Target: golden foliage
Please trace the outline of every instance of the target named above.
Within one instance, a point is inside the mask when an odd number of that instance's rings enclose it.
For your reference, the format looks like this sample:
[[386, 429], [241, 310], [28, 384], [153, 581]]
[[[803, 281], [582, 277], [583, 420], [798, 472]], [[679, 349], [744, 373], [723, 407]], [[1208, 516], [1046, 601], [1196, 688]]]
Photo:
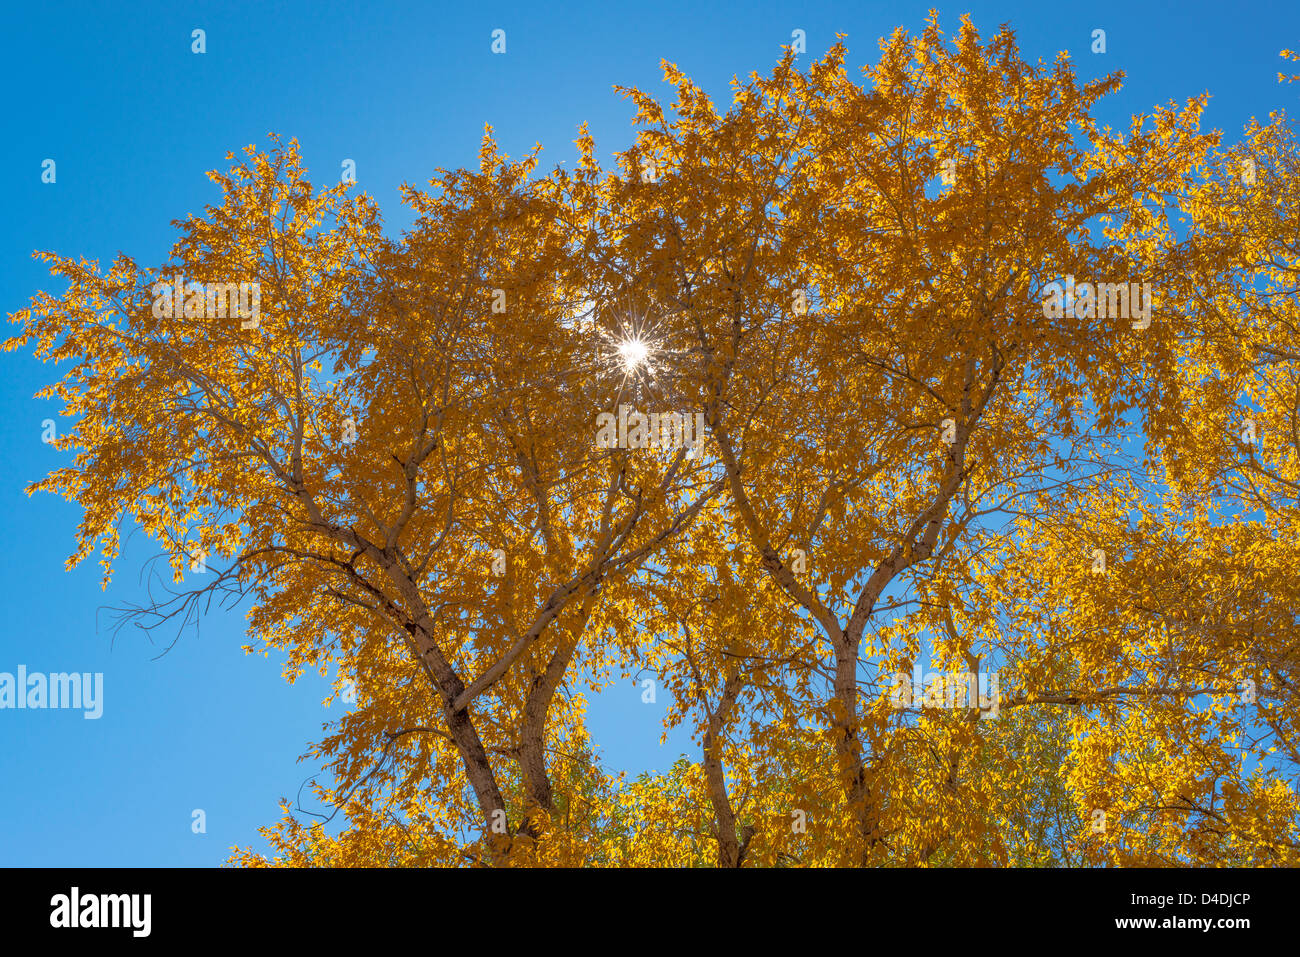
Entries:
[[[511, 161], [486, 133], [477, 170], [446, 170], [403, 194], [416, 223], [392, 240], [369, 197], [310, 185], [292, 141], [212, 174], [225, 200], [184, 222], [170, 261], [158, 270], [43, 255], [68, 291], [36, 296], [9, 343], [68, 365], [49, 393], [64, 400], [75, 462], [36, 484], [84, 507], [73, 564], [99, 549], [108, 581], [122, 523], [137, 523], [167, 550], [178, 580], [199, 548], [215, 568], [203, 595], [244, 598], [254, 645], [287, 653], [290, 678], [311, 667], [356, 691], [356, 704], [312, 752], [336, 777], [317, 797], [343, 815], [333, 829], [298, 820], [286, 803], [267, 857], [241, 850], [231, 860], [246, 865], [794, 866], [1076, 864], [1297, 864], [1297, 601], [1300, 355], [1296, 348], [1300, 215], [1296, 136], [1281, 116], [1226, 148], [1197, 128], [1205, 97], [1156, 109], [1119, 132], [1097, 126], [1092, 108], [1121, 78], [1078, 84], [1064, 54], [1051, 65], [1024, 62], [1008, 29], [984, 41], [967, 20], [949, 41], [933, 18], [921, 35], [893, 34], [861, 81], [848, 73], [842, 43], [803, 73], [789, 51], [771, 74], [736, 82], [724, 113], [671, 63], [662, 69], [678, 95], [670, 108], [631, 88], [638, 135], [610, 171], [583, 128], [576, 168], [539, 175], [539, 153]], [[604, 768], [588, 733], [583, 692], [649, 673], [670, 702], [665, 723], [693, 731], [700, 753], [635, 781]], [[621, 406], [704, 417], [704, 440], [694, 449], [601, 447], [596, 418]], [[260, 320], [156, 314], [154, 284], [179, 275], [204, 283], [258, 282]], [[1148, 286], [1149, 323], [1083, 306], [1048, 319], [1044, 290], [1064, 279]], [[927, 696], [899, 706], [892, 680], [913, 670], [998, 677], [997, 702]]]

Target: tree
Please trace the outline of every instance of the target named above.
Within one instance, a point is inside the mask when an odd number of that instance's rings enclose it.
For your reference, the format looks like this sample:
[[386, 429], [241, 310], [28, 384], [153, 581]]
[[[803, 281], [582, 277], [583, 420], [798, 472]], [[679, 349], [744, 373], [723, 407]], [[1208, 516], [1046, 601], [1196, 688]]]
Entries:
[[[801, 73], [790, 49], [770, 75], [737, 82], [725, 113], [670, 63], [671, 109], [631, 88], [639, 131], [614, 172], [601, 169], [584, 128], [576, 168], [537, 176], [538, 152], [513, 162], [485, 135], [478, 170], [443, 171], [403, 196], [418, 218], [401, 239], [389, 239], [369, 198], [310, 187], [292, 141], [214, 175], [225, 202], [185, 221], [170, 262], [151, 271], [122, 256], [109, 268], [44, 254], [69, 290], [35, 297], [9, 346], [72, 362], [56, 391], [78, 422], [61, 441], [78, 459], [37, 485], [84, 505], [75, 563], [100, 547], [108, 577], [121, 524], [134, 519], [167, 550], [178, 582], [199, 549], [215, 568], [207, 584], [127, 612], [149, 628], [196, 614], [202, 602], [248, 600], [253, 638], [288, 653], [290, 678], [310, 666], [356, 689], [357, 705], [313, 751], [336, 776], [317, 796], [347, 819], [340, 834], [302, 824], [286, 801], [270, 861], [242, 851], [243, 864], [811, 865], [1296, 862], [1293, 599], [1286, 576], [1300, 448], [1295, 422], [1293, 137], [1282, 117], [1227, 150], [1197, 128], [1205, 97], [1135, 117], [1125, 135], [1097, 126], [1092, 110], [1121, 77], [1078, 85], [1063, 54], [1050, 66], [1023, 61], [1008, 28], [983, 41], [968, 19], [948, 44], [934, 16], [918, 36], [896, 31], [861, 84], [848, 75], [842, 43]], [[637, 670], [672, 697], [666, 722], [694, 727], [700, 754], [631, 782], [601, 766], [577, 686], [599, 688]], [[1269, 443], [1228, 443], [1242, 392]], [[208, 304], [234, 282], [257, 292], [243, 315], [214, 314]], [[178, 275], [206, 285], [179, 294], [162, 285]], [[1231, 759], [1243, 745], [1258, 762], [1249, 774]]]

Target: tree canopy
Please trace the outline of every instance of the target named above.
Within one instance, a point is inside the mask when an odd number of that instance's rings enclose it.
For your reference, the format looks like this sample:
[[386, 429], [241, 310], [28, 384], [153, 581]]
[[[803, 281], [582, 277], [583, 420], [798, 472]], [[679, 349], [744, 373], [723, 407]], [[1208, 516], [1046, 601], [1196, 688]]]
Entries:
[[[1254, 124], [1232, 145], [1199, 127], [1206, 96], [1154, 108], [1117, 132], [1093, 116], [1122, 76], [1079, 84], [1064, 53], [1051, 64], [1023, 60], [1010, 28], [982, 38], [968, 19], [948, 39], [933, 16], [922, 33], [895, 32], [859, 76], [842, 42], [802, 71], [789, 49], [770, 74], [735, 81], [726, 111], [670, 63], [671, 106], [630, 88], [636, 139], [607, 169], [584, 126], [572, 170], [502, 155], [488, 129], [477, 169], [438, 170], [425, 187], [403, 189], [415, 224], [392, 238], [373, 200], [349, 185], [313, 186], [294, 141], [247, 148], [215, 181], [224, 201], [184, 220], [170, 260], [151, 269], [122, 254], [109, 266], [42, 252], [66, 292], [37, 294], [7, 345], [67, 364], [50, 388], [74, 422], [58, 442], [76, 457], [31, 489], [57, 493], [85, 508], [70, 566], [98, 552], [109, 581], [123, 528], [138, 524], [164, 548], [180, 589], [129, 614], [150, 628], [190, 621], [214, 600], [247, 607], [250, 649], [284, 651], [288, 678], [317, 668], [350, 707], [311, 752], [334, 776], [316, 794], [341, 816], [328, 828], [283, 805], [268, 855], [237, 850], [239, 865], [1147, 865], [1300, 863], [1300, 660], [1294, 568], [1300, 560], [1299, 148], [1285, 115]], [[637, 779], [603, 765], [585, 716], [586, 694], [634, 677], [671, 701], [666, 722], [692, 730], [698, 751]], [[219, 308], [240, 283], [240, 308]]]

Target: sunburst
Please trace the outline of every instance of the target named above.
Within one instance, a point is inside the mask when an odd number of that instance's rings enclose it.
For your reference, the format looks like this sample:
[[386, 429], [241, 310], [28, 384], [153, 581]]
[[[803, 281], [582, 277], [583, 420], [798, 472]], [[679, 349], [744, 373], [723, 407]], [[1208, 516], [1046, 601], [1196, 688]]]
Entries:
[[623, 385], [649, 386], [654, 384], [672, 355], [654, 324], [644, 315], [634, 315], [620, 320], [614, 330], [595, 329], [600, 339], [597, 352], [598, 373], [620, 376]]
[[649, 366], [650, 345], [637, 335], [619, 342], [616, 350], [626, 373], [634, 375], [642, 365]]

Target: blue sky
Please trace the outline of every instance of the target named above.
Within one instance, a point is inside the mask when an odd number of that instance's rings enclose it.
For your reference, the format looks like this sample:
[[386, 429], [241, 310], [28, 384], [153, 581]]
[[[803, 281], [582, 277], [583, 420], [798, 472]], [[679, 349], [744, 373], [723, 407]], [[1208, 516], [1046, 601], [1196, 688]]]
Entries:
[[[299, 139], [314, 181], [335, 182], [344, 159], [355, 160], [359, 186], [377, 198], [392, 231], [408, 224], [396, 187], [425, 181], [435, 168], [474, 164], [484, 123], [491, 123], [504, 151], [517, 156], [541, 141], [544, 163], [573, 162], [576, 127], [589, 122], [602, 156], [629, 145], [631, 110], [612, 85], [636, 85], [671, 98], [660, 82], [659, 60], [670, 59], [723, 102], [730, 77], [770, 69], [795, 28], [806, 31], [809, 60], [845, 33], [853, 66], [875, 59], [878, 39], [900, 25], [917, 31], [931, 3], [713, 2], [498, 4], [264, 2], [249, 3], [14, 4], [0, 30], [0, 74], [7, 89], [0, 156], [0, 302], [9, 314], [51, 281], [29, 254], [42, 248], [107, 262], [120, 249], [144, 264], [161, 264], [177, 234], [170, 223], [219, 198], [204, 171], [225, 167], [225, 153], [275, 133]], [[5, 617], [0, 632], [0, 672], [103, 672], [104, 716], [91, 722], [76, 711], [0, 711], [0, 865], [218, 865], [233, 844], [262, 846], [255, 829], [276, 819], [278, 797], [294, 795], [313, 768], [296, 760], [334, 714], [321, 706], [326, 683], [310, 675], [292, 687], [281, 679], [277, 661], [241, 654], [243, 609], [212, 614], [166, 653], [138, 633], [114, 633], [101, 607], [141, 598], [139, 572], [151, 550], [139, 535], [126, 549], [109, 593], [100, 592], [94, 561], [68, 574], [62, 564], [73, 548], [77, 509], [51, 496], [26, 497], [22, 489], [65, 458], [41, 440], [41, 421], [57, 417], [55, 404], [31, 397], [55, 372], [18, 352], [1, 361], [0, 514], [8, 547], [0, 551]], [[1128, 73], [1124, 91], [1102, 104], [1101, 119], [1119, 126], [1129, 114], [1210, 91], [1206, 125], [1234, 138], [1250, 117], [1293, 106], [1300, 88], [1276, 83], [1280, 47], [1300, 46], [1300, 9], [1293, 3], [1016, 3], [939, 6], [947, 34], [967, 10], [985, 34], [1010, 21], [1027, 56], [1047, 60], [1066, 48], [1083, 80], [1120, 68]], [[590, 708], [594, 734], [609, 765], [634, 772], [667, 766], [690, 745], [683, 734], [659, 745], [665, 695], [652, 707], [629, 681], [602, 695]], [[1090, 53], [1092, 30], [1106, 30], [1107, 53]], [[191, 30], [206, 30], [206, 54], [191, 53]], [[491, 53], [491, 32], [506, 30], [506, 54]], [[56, 183], [41, 183], [43, 160], [56, 160]], [[193, 809], [206, 812], [207, 833], [191, 832]]]

